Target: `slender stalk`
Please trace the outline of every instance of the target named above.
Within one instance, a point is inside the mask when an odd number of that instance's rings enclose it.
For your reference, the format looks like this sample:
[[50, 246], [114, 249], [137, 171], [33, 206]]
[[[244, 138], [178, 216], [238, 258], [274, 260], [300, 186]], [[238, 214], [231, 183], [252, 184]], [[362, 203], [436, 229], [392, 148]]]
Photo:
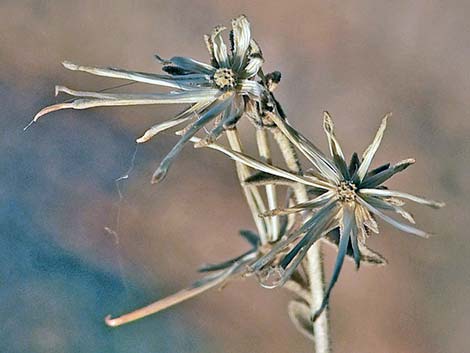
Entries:
[[[256, 137], [258, 148], [259, 154], [262, 159], [265, 163], [271, 164], [271, 152], [269, 143], [267, 130], [264, 128], [257, 128], [256, 133]], [[273, 210], [278, 208], [277, 201], [277, 197], [276, 186], [272, 184], [265, 186], [269, 210]], [[270, 217], [272, 229], [268, 240], [271, 242], [277, 241], [280, 235], [280, 226], [279, 215]]]
[[[316, 242], [310, 249], [305, 260], [307, 263], [307, 274], [310, 287], [311, 300], [309, 300], [312, 317], [320, 306], [324, 297], [324, 279], [321, 252], [319, 242]], [[277, 127], [270, 129], [281, 151], [288, 168], [297, 175], [301, 172], [301, 166], [294, 148], [288, 138]], [[314, 342], [316, 353], [327, 353], [331, 352], [329, 336], [329, 330], [328, 313], [325, 309], [313, 324]], [[244, 163], [250, 165], [242, 156], [233, 154], [234, 152], [216, 144], [212, 144], [207, 146], [228, 155], [237, 161], [237, 170], [240, 180], [245, 180], [245, 175], [249, 175], [249, 168]], [[301, 183], [297, 183], [292, 186], [294, 194], [298, 202], [304, 202], [308, 200], [308, 196], [305, 186]], [[240, 141], [235, 131], [231, 131], [228, 135], [232, 150], [241, 151]], [[245, 194], [251, 196], [247, 198], [248, 202], [254, 202], [255, 199], [252, 194], [247, 193], [246, 189], [250, 190], [248, 186], [244, 186]], [[191, 141], [196, 143], [201, 139], [193, 137]], [[271, 224], [267, 221], [266, 225], [267, 227]], [[289, 173], [292, 178], [295, 175]], [[282, 169], [277, 170], [282, 171]]]
[[[266, 212], [266, 207], [257, 187], [253, 186], [244, 186], [243, 181], [251, 175], [249, 168], [245, 165], [239, 162], [236, 162], [237, 175], [242, 186], [243, 191], [257, 228], [262, 246], [268, 242], [268, 234], [271, 234], [271, 223], [266, 221], [266, 219], [259, 217], [260, 214]], [[232, 150], [239, 152], [243, 152], [238, 131], [235, 127], [230, 129], [226, 130], [226, 135]]]
[[[320, 242], [316, 242], [309, 250], [307, 256], [308, 267], [307, 275], [309, 279], [311, 294], [311, 313], [314, 314], [321, 305], [324, 295], [324, 276]], [[327, 353], [331, 352], [331, 348], [329, 336], [329, 327], [328, 312], [326, 308], [313, 324], [315, 353]], [[285, 161], [288, 167], [292, 172], [299, 173], [302, 169], [296, 153], [291, 143], [285, 135], [277, 128], [272, 128], [271, 130], [275, 139], [279, 146]], [[297, 182], [293, 188], [298, 202], [304, 202], [308, 200], [308, 196], [305, 186]]]
[[187, 288], [167, 297], [156, 301], [151, 304], [115, 318], [112, 318], [111, 315], [106, 316], [105, 321], [106, 324], [111, 327], [115, 327], [123, 325], [143, 318], [161, 311], [182, 302], [192, 298], [210, 289], [221, 285], [234, 274], [231, 272], [227, 272], [222, 276], [213, 281], [210, 281], [205, 284], [198, 287], [193, 287]]

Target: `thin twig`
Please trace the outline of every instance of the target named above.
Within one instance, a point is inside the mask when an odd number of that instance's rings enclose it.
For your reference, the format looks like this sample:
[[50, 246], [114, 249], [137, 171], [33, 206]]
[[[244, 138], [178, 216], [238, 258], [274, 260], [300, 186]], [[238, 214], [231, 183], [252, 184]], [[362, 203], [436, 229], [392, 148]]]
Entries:
[[[259, 154], [262, 159], [265, 163], [271, 164], [271, 153], [270, 146], [268, 138], [267, 130], [264, 128], [257, 128], [256, 133], [256, 137], [258, 148]], [[269, 210], [274, 210], [278, 208], [276, 187], [273, 183], [265, 186]], [[277, 241], [280, 235], [280, 225], [279, 216], [270, 216], [272, 230], [269, 236], [269, 241], [272, 242]]]
[[[262, 245], [266, 244], [268, 241], [268, 236], [271, 232], [271, 224], [263, 218], [258, 216], [266, 211], [266, 207], [257, 187], [253, 186], [243, 185], [243, 181], [251, 175], [249, 168], [245, 165], [239, 162], [236, 162], [236, 168], [238, 177], [254, 220], [255, 221]], [[231, 149], [238, 152], [242, 152], [242, 148], [238, 130], [234, 127], [226, 131], [226, 135], [230, 145]]]
[[[308, 269], [307, 273], [309, 280], [312, 298], [311, 303], [311, 313], [314, 314], [321, 305], [324, 295], [324, 282], [323, 263], [321, 253], [321, 247], [318, 241], [309, 250], [307, 255]], [[327, 353], [331, 352], [329, 329], [328, 311], [324, 310], [322, 314], [317, 319], [313, 324], [315, 351], [317, 353]], [[277, 128], [271, 128], [272, 133], [275, 139], [278, 144], [288, 168], [295, 173], [299, 173], [302, 169], [296, 153], [291, 143], [285, 135]], [[293, 187], [297, 202], [304, 202], [308, 200], [307, 192], [304, 185], [298, 183]]]
[[[211, 144], [206, 146], [228, 155], [237, 161], [237, 169], [240, 180], [246, 180], [243, 176], [249, 174], [249, 169], [245, 164], [250, 165], [254, 165], [261, 170], [265, 169], [270, 172], [276, 171], [284, 177], [294, 180], [301, 177], [301, 167], [295, 150], [289, 139], [277, 128], [269, 128], [278, 144], [288, 168], [292, 172], [288, 172], [282, 169], [266, 165], [261, 162], [256, 162], [250, 158], [233, 150], [237, 149], [241, 150], [240, 142], [237, 134], [229, 135], [229, 141], [232, 140], [231, 146], [232, 150], [228, 149], [216, 144]], [[306, 258], [307, 264], [307, 275], [309, 280], [312, 298], [311, 302], [311, 312], [313, 316], [321, 305], [324, 297], [324, 279], [320, 243], [316, 242], [309, 250]], [[328, 310], [324, 310], [313, 324], [315, 351], [317, 353], [327, 353], [331, 352], [329, 334]], [[305, 202], [309, 199], [305, 187], [301, 182], [292, 187], [298, 203]], [[201, 139], [194, 137], [190, 140], [196, 143]], [[270, 222], [266, 222], [266, 227], [270, 227]], [[250, 198], [246, 197], [249, 203]]]
[[108, 326], [115, 327], [123, 325], [143, 318], [161, 311], [182, 302], [194, 297], [216, 286], [223, 284], [232, 274], [231, 272], [227, 272], [227, 273], [213, 281], [210, 281], [203, 285], [184, 289], [163, 299], [161, 299], [151, 304], [115, 318], [113, 318], [109, 315], [105, 317], [105, 322]]

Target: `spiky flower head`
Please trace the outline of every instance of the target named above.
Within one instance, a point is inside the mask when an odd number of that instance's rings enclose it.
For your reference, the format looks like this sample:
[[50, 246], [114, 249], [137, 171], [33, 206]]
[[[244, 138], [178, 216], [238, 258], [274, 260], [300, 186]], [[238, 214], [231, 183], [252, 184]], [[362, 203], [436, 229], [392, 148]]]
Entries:
[[180, 133], [181, 138], [163, 160], [154, 174], [152, 181], [157, 182], [163, 179], [173, 161], [190, 139], [200, 130], [211, 122], [216, 121], [206, 139], [202, 140], [201, 145], [214, 141], [229, 127], [234, 125], [244, 113], [246, 100], [260, 101], [266, 93], [265, 88], [254, 79], [263, 64], [262, 52], [251, 36], [250, 24], [244, 15], [232, 20], [232, 29], [230, 33], [231, 49], [227, 50], [222, 34], [226, 27], [218, 26], [205, 39], [211, 58], [211, 64], [202, 63], [191, 58], [178, 56], [167, 60], [156, 57], [163, 65], [165, 75], [132, 71], [116, 68], [100, 68], [78, 65], [68, 62], [62, 63], [68, 70], [85, 72], [95, 75], [123, 79], [131, 81], [172, 88], [170, 93], [131, 94], [78, 91], [61, 86], [56, 86], [56, 94], [62, 92], [78, 98], [71, 101], [57, 104], [44, 108], [34, 117], [33, 123], [42, 116], [51, 112], [64, 109], [85, 109], [102, 106], [153, 105], [154, 104], [191, 104], [188, 108], [173, 118], [157, 124], [148, 129], [136, 142], [141, 143], [146, 142], [162, 131], [178, 126], [187, 125]]
[[[360, 158], [355, 152], [348, 164], [342, 149], [335, 135], [333, 122], [329, 114], [325, 111], [323, 125], [328, 140], [330, 156], [328, 157], [284, 120], [275, 114], [269, 116], [281, 131], [287, 136], [292, 144], [311, 162], [313, 169], [302, 174], [295, 174], [282, 169], [256, 160], [246, 155], [216, 146], [212, 147], [249, 166], [260, 171], [288, 181], [304, 184], [315, 195], [312, 199], [289, 208], [275, 210], [262, 215], [269, 216], [308, 211], [312, 213], [301, 226], [275, 245], [271, 251], [262, 257], [251, 266], [254, 273], [263, 273], [272, 280], [265, 286], [274, 287], [284, 285], [305, 257], [310, 247], [318, 240], [327, 237], [338, 245], [338, 254], [330, 282], [326, 290], [322, 304], [315, 315], [316, 319], [327, 305], [331, 291], [338, 278], [346, 255], [351, 253], [358, 269], [362, 260], [367, 259], [377, 263], [383, 262], [380, 256], [365, 248], [365, 243], [370, 231], [378, 234], [377, 217], [402, 231], [424, 238], [428, 237], [427, 233], [412, 226], [415, 222], [411, 214], [403, 209], [405, 199], [435, 208], [443, 207], [445, 203], [429, 200], [403, 192], [388, 189], [383, 183], [415, 162], [413, 159], [407, 159], [392, 165], [388, 163], [372, 170], [371, 164], [383, 137], [389, 115], [385, 116], [373, 141]], [[386, 214], [386, 212], [396, 213], [405, 219], [409, 224], [403, 223]]]

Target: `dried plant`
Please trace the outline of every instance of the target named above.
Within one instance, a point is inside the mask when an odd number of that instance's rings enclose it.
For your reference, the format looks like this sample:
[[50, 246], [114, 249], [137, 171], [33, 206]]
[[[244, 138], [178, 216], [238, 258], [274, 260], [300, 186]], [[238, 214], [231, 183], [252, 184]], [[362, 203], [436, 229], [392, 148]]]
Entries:
[[[236, 163], [237, 174], [258, 232], [244, 231], [239, 232], [251, 244], [251, 249], [239, 256], [220, 264], [203, 266], [200, 271], [208, 274], [188, 288], [140, 309], [116, 318], [106, 317], [106, 323], [111, 326], [118, 326], [160, 311], [216, 287], [221, 287], [233, 279], [255, 275], [262, 287], [271, 288], [281, 286], [293, 292], [295, 297], [288, 307], [290, 317], [297, 328], [314, 341], [316, 353], [330, 352], [330, 336], [326, 309], [331, 291], [339, 276], [345, 257], [350, 257], [359, 269], [360, 262], [382, 266], [387, 262], [382, 256], [368, 248], [365, 243], [370, 231], [378, 234], [376, 219], [379, 218], [403, 231], [423, 237], [428, 234], [410, 225], [402, 223], [384, 213], [390, 211], [396, 213], [411, 223], [415, 223], [413, 217], [402, 208], [405, 199], [436, 208], [442, 207], [443, 203], [388, 189], [382, 183], [415, 162], [411, 159], [371, 169], [371, 163], [381, 141], [386, 126], [387, 115], [383, 120], [376, 137], [360, 158], [355, 152], [349, 164], [336, 137], [331, 117], [325, 112], [323, 125], [327, 136], [330, 153], [329, 157], [289, 124], [281, 106], [273, 94], [281, 79], [279, 71], [264, 75], [262, 70], [263, 58], [260, 48], [252, 38], [249, 22], [244, 15], [232, 20], [229, 51], [222, 37], [224, 27], [218, 26], [205, 39], [212, 60], [209, 65], [187, 57], [174, 57], [168, 60], [157, 58], [166, 74], [145, 73], [113, 68], [96, 68], [63, 62], [66, 69], [172, 88], [170, 93], [131, 94], [77, 91], [61, 86], [56, 86], [56, 93], [63, 92], [78, 98], [44, 108], [34, 117], [33, 122], [48, 113], [63, 109], [84, 109], [101, 106], [164, 104], [191, 104], [173, 119], [158, 123], [146, 131], [136, 142], [144, 143], [162, 131], [186, 124], [183, 129], [176, 132], [182, 137], [160, 164], [153, 177], [153, 182], [162, 181], [172, 162], [186, 144], [191, 141], [195, 147], [205, 147], [219, 151], [232, 158]], [[244, 117], [253, 123], [259, 157], [245, 155], [237, 127], [237, 122]], [[339, 249], [330, 284], [324, 289], [320, 242], [331, 243]], [[272, 141], [276, 143], [285, 161], [285, 167], [275, 166], [271, 162]], [[299, 151], [312, 165], [310, 169], [303, 169], [298, 158]], [[229, 147], [214, 143], [224, 132], [227, 138]], [[280, 190], [285, 192], [285, 204], [279, 207]], [[208, 133], [201, 137], [195, 135], [204, 128]]]
[[263, 62], [262, 54], [257, 44], [251, 38], [250, 25], [245, 16], [232, 20], [231, 43], [230, 55], [221, 36], [225, 27], [219, 26], [215, 27], [210, 36], [206, 34], [205, 39], [211, 58], [211, 64], [202, 63], [187, 57], [174, 57], [168, 60], [161, 59], [157, 54], [157, 59], [163, 64], [162, 68], [168, 75], [138, 72], [114, 68], [98, 68], [73, 64], [67, 61], [62, 64], [69, 70], [86, 72], [94, 75], [124, 79], [132, 81], [173, 88], [172, 92], [161, 94], [157, 93], [147, 94], [124, 94], [78, 91], [62, 86], [56, 86], [56, 95], [61, 92], [80, 98], [69, 102], [57, 104], [44, 108], [35, 116], [33, 121], [37, 121], [42, 116], [51, 112], [64, 109], [85, 109], [102, 106], [117, 106], [163, 104], [192, 104], [173, 119], [156, 124], [146, 131], [143, 136], [137, 139], [138, 143], [146, 142], [159, 133], [174, 127], [189, 123], [180, 133], [182, 137], [160, 164], [153, 177], [153, 182], [158, 182], [164, 178], [172, 162], [192, 136], [212, 121], [218, 120], [204, 141], [206, 144], [216, 140], [225, 129], [236, 124], [245, 111], [244, 96], [258, 102], [266, 92], [263, 86], [254, 80]]
[[[414, 163], [414, 159], [403, 160], [393, 165], [389, 163], [371, 170], [371, 162], [381, 142], [386, 126], [388, 114], [384, 119], [372, 143], [364, 152], [361, 160], [355, 152], [348, 166], [341, 147], [335, 135], [333, 122], [329, 114], [325, 112], [323, 125], [328, 141], [331, 158], [326, 157], [319, 149], [283, 120], [271, 113], [270, 116], [280, 129], [314, 166], [309, 172], [301, 176], [261, 162], [235, 151], [222, 151], [231, 157], [253, 168], [285, 179], [284, 184], [289, 180], [303, 184], [310, 189], [313, 198], [288, 208], [271, 210], [262, 215], [268, 217], [275, 215], [295, 213], [305, 211], [313, 211], [304, 224], [291, 233], [267, 254], [251, 265], [251, 271], [258, 272], [269, 266], [269, 271], [277, 273], [278, 280], [269, 286], [275, 287], [283, 285], [301, 263], [310, 247], [321, 238], [328, 235], [335, 230], [339, 230], [338, 247], [338, 254], [332, 277], [320, 307], [313, 316], [314, 321], [327, 306], [330, 293], [339, 276], [347, 251], [351, 250], [357, 269], [360, 265], [361, 258], [369, 232], [379, 233], [375, 218], [379, 218], [404, 232], [426, 238], [427, 233], [408, 224], [401, 223], [383, 212], [390, 211], [398, 214], [412, 224], [416, 223], [412, 215], [402, 208], [405, 199], [435, 208], [442, 208], [445, 203], [429, 200], [402, 192], [389, 189], [382, 184], [397, 173], [402, 171]], [[259, 185], [262, 177], [258, 176], [244, 181], [247, 183], [255, 183]], [[382, 263], [380, 255], [376, 254], [374, 262]], [[274, 260], [283, 254], [279, 262]], [[274, 182], [267, 177], [270, 184]], [[284, 254], [286, 247], [289, 251]]]

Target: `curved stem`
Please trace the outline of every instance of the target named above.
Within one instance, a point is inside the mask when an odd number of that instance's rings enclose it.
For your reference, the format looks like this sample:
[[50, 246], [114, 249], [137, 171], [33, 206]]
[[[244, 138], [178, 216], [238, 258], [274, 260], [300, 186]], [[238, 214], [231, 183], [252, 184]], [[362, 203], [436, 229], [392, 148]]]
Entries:
[[[256, 128], [256, 137], [258, 148], [259, 154], [262, 159], [265, 163], [271, 164], [271, 151], [268, 138], [267, 130], [264, 128]], [[276, 186], [273, 184], [269, 184], [265, 186], [269, 210], [274, 210], [278, 208], [277, 201], [277, 197]], [[271, 226], [271, 233], [268, 240], [271, 242], [277, 241], [280, 235], [280, 223], [279, 216], [270, 216]]]
[[[257, 187], [253, 186], [244, 186], [243, 183], [251, 174], [249, 168], [245, 165], [239, 162], [236, 162], [236, 168], [238, 177], [254, 220], [256, 224], [261, 243], [264, 245], [268, 242], [268, 234], [270, 234], [271, 226], [270, 222], [266, 222], [264, 218], [258, 216], [266, 211], [266, 207]], [[238, 130], [234, 127], [226, 131], [226, 135], [230, 145], [231, 149], [238, 152], [242, 152], [242, 148]]]
[[200, 286], [194, 286], [181, 290], [174, 294], [156, 301], [151, 304], [115, 318], [112, 318], [111, 315], [106, 316], [105, 321], [106, 324], [111, 327], [116, 327], [138, 320], [166, 309], [180, 303], [192, 298], [210, 289], [223, 284], [231, 275], [232, 277], [234, 270], [230, 271], [227, 271], [220, 276]]
[[[313, 315], [322, 303], [324, 295], [324, 279], [323, 262], [321, 252], [321, 247], [320, 242], [316, 242], [309, 250], [307, 256], [308, 267], [307, 275], [309, 279], [311, 294], [311, 313]], [[329, 329], [328, 311], [325, 309], [313, 324], [315, 351], [317, 353], [327, 353], [331, 352]], [[296, 153], [291, 143], [285, 135], [277, 128], [270, 129], [275, 139], [278, 144], [288, 168], [293, 172], [297, 173], [301, 171], [301, 166]], [[297, 182], [293, 188], [298, 203], [308, 201], [308, 196], [305, 186]]]

